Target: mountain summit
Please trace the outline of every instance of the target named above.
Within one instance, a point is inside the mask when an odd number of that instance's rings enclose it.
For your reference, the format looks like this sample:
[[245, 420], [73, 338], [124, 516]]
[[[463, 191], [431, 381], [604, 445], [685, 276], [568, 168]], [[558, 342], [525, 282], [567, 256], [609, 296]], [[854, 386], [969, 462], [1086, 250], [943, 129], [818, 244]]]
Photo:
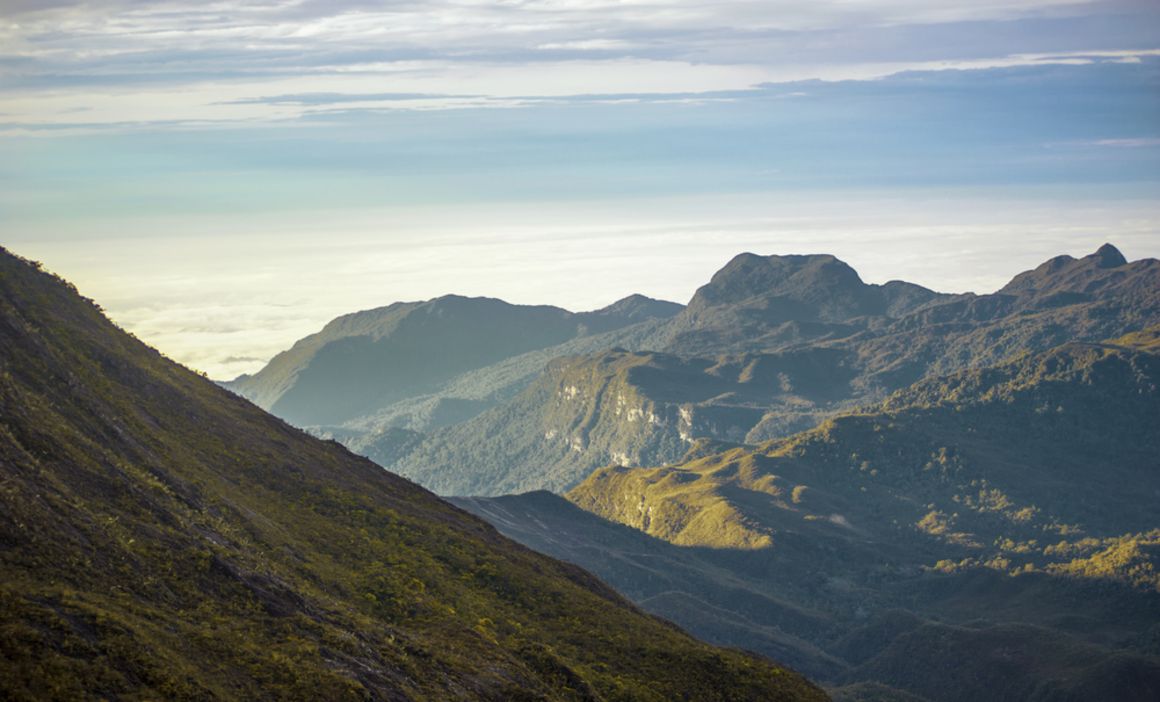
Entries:
[[753, 349], [782, 347], [817, 338], [846, 336], [864, 324], [855, 321], [878, 317], [885, 319], [900, 317], [926, 304], [952, 298], [912, 284], [895, 281], [882, 285], [865, 284], [851, 266], [829, 254], [760, 256], [744, 252], [735, 257], [694, 294], [686, 309], [673, 320], [673, 338], [669, 345], [671, 350], [702, 353], [717, 348], [739, 345]]
[[1127, 260], [1123, 255], [1116, 247], [1109, 243], [1105, 243], [1092, 255], [1098, 259], [1101, 267], [1108, 268], [1121, 266], [1127, 264]]

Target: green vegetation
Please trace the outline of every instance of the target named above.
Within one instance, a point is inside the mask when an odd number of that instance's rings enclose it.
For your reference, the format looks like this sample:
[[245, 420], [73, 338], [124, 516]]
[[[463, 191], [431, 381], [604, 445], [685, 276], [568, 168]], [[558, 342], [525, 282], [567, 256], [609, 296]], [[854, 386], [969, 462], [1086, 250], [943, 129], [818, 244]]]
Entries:
[[335, 444], [311, 438], [167, 359], [115, 328], [69, 286], [0, 251], [0, 689], [7, 700], [95, 699], [700, 700], [823, 699], [822, 693], [795, 674], [749, 654], [713, 648], [638, 610], [582, 570], [532, 552], [503, 538], [487, 525]]
[[[685, 359], [667, 354], [616, 349], [601, 354], [562, 358], [550, 363], [537, 380], [513, 400], [460, 425], [438, 431], [404, 455], [386, 455], [398, 442], [387, 441], [366, 453], [391, 468], [443, 494], [498, 494], [544, 488], [564, 491], [599, 467], [610, 463], [639, 466], [678, 461], [691, 449], [694, 436], [708, 435], [740, 443], [773, 405], [795, 415], [803, 428], [816, 423], [816, 406], [844, 393], [843, 354], [762, 354], [720, 359]], [[469, 466], [471, 470], [452, 470], [452, 466]]]
[[[1160, 422], [1160, 357], [1117, 339], [1116, 343], [1071, 344], [995, 366], [922, 381], [870, 407], [831, 419], [813, 430], [757, 447], [738, 446], [698, 452], [682, 463], [656, 468], [603, 467], [566, 495], [580, 510], [545, 505], [543, 495], [461, 502], [527, 544], [586, 566], [646, 607], [713, 641], [734, 643], [773, 655], [834, 686], [837, 699], [879, 694], [870, 682], [931, 699], [1149, 699], [1160, 691], [1160, 649], [1155, 643], [1160, 617], [1160, 546], [1155, 497], [1160, 491]], [[639, 531], [636, 540], [615, 529], [621, 524]]]

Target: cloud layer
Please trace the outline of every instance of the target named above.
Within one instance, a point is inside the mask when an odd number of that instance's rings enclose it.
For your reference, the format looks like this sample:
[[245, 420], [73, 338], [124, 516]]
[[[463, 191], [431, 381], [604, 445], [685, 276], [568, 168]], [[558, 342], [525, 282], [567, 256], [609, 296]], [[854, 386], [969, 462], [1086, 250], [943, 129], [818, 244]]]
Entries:
[[554, 304], [577, 310], [598, 308], [634, 292], [683, 302], [735, 253], [834, 253], [853, 265], [869, 283], [902, 278], [947, 291], [992, 292], [1017, 273], [1062, 252], [1083, 256], [1110, 239], [1131, 258], [1160, 255], [1160, 209], [1155, 198], [1121, 200], [1111, 213], [1100, 192], [1075, 190], [1065, 202], [1049, 198], [1012, 198], [998, 193], [948, 194], [933, 190], [900, 196], [879, 192], [667, 198], [629, 203], [558, 204], [516, 214], [503, 207], [416, 208], [342, 215], [328, 212], [189, 220], [163, 238], [150, 233], [166, 220], [143, 221], [97, 240], [75, 240], [62, 231], [56, 240], [18, 240], [17, 252], [43, 260], [103, 304], [115, 320], [186, 364], [223, 379], [259, 369], [272, 356], [340, 314], [403, 300], [424, 299], [448, 293], [494, 296], [526, 304]]
[[1137, 60], [1153, 54], [1160, 10], [1149, 3], [1120, 0], [987, 0], [971, 3], [943, 0], [757, 0], [708, 3], [682, 0], [339, 1], [283, 0], [208, 3], [99, 0], [92, 2], [8, 2], [0, 21], [0, 124], [24, 134], [42, 128], [280, 122], [337, 110], [333, 105], [290, 103], [271, 99], [283, 95], [328, 93], [342, 97], [342, 110], [433, 109], [524, 106], [543, 100], [597, 94], [643, 95], [748, 90], [760, 84], [812, 80], [870, 80], [902, 72]]

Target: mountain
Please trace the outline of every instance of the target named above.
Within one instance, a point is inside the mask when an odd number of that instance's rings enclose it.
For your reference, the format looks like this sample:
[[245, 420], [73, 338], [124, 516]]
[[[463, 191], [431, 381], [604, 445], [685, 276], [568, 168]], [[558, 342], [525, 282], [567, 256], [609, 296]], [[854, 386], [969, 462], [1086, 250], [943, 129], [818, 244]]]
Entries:
[[[919, 380], [1004, 362], [1070, 341], [1098, 341], [1160, 322], [1160, 262], [1150, 259], [1129, 263], [1112, 246], [1080, 259], [1060, 257], [1019, 276], [994, 295], [945, 296], [903, 283], [865, 285], [850, 267], [831, 256], [738, 256], [698, 291], [686, 309], [669, 320], [656, 322], [641, 345], [665, 346], [670, 352], [605, 350], [555, 360], [521, 392], [470, 419], [400, 441], [396, 431], [349, 440], [351, 447], [443, 494], [493, 495], [538, 489], [567, 490], [598, 467], [654, 465], [678, 462], [698, 439], [754, 445], [812, 427], [825, 418], [880, 399]], [[717, 355], [688, 355], [688, 349], [711, 351]]]
[[338, 426], [310, 427], [312, 432], [324, 434], [333, 432], [335, 439], [345, 434], [352, 438], [343, 442], [359, 453], [364, 453], [362, 447], [378, 441], [380, 434], [396, 429], [424, 433], [466, 421], [489, 409], [508, 401], [533, 382], [551, 361], [561, 357], [599, 353], [612, 348], [641, 349], [665, 320], [653, 318], [610, 331], [578, 337], [557, 345], [522, 353], [481, 368], [464, 372], [448, 380], [429, 392], [393, 402], [370, 413], [345, 422]]
[[399, 436], [387, 435], [379, 442], [360, 447], [369, 457], [443, 494], [492, 495], [538, 489], [567, 490], [595, 469], [611, 463], [628, 466], [652, 465], [677, 461], [687, 453], [695, 436], [739, 443], [747, 441], [750, 431], [773, 414], [782, 425], [800, 430], [811, 427], [852, 393], [848, 385], [854, 376], [847, 364], [849, 354], [831, 350], [747, 355], [712, 359], [616, 349], [601, 353], [554, 359], [529, 387], [508, 402], [473, 419], [414, 440], [400, 451]]
[[861, 329], [904, 316], [929, 304], [951, 300], [954, 296], [936, 293], [916, 285], [895, 281], [882, 285], [866, 285], [849, 265], [830, 255], [761, 256], [743, 252], [713, 276], [709, 283], [698, 289], [686, 308], [671, 321], [666, 349], [685, 354], [717, 354], [727, 351], [774, 350], [809, 341], [845, 337]]
[[258, 373], [228, 382], [226, 386], [293, 424], [333, 426], [372, 414], [396, 402], [431, 393], [460, 374], [479, 369], [520, 354], [561, 344], [571, 339], [612, 331], [632, 324], [673, 315], [681, 306], [634, 295], [598, 311], [576, 314], [556, 307], [512, 305], [501, 300], [450, 295], [423, 302], [401, 303], [339, 317], [279, 355]]
[[456, 503], [485, 517], [504, 533], [547, 553], [586, 566], [646, 608], [674, 620], [703, 637], [775, 655], [830, 685], [835, 699], [1021, 700], [1154, 699], [1160, 692], [1160, 470], [1160, 362], [1154, 346], [1160, 326], [1103, 343], [1072, 343], [1003, 364], [921, 381], [872, 407], [834, 418], [809, 431], [756, 447], [703, 447], [684, 463], [656, 468], [607, 467], [596, 472], [562, 498], [544, 493], [505, 497], [459, 499]]
[[637, 609], [584, 571], [537, 554], [506, 539], [483, 522], [332, 442], [316, 440], [176, 364], [115, 327], [69, 285], [0, 249], [0, 656], [0, 696], [11, 700], [70, 699], [710, 700], [823, 699], [822, 693], [795, 674], [746, 653], [711, 648]]
[[1062, 255], [1018, 276], [994, 294], [964, 297], [915, 311], [878, 333], [854, 336], [843, 345], [858, 352], [868, 383], [896, 389], [924, 377], [948, 374], [961, 369], [996, 364], [1073, 341], [1099, 341], [1160, 324], [1160, 260], [1148, 258], [1128, 263], [1116, 248], [1107, 243], [1092, 254], [1078, 259]]

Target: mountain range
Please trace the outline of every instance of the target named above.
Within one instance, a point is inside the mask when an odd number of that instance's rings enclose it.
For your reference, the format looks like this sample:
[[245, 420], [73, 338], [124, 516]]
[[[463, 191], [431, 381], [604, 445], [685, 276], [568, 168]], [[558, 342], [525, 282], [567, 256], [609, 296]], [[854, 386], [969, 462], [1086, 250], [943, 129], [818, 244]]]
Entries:
[[[378, 361], [340, 362], [344, 380], [309, 384], [314, 410], [373, 394], [376, 400], [359, 400], [368, 412], [355, 418], [336, 412], [305, 423], [257, 390], [257, 379], [298, 377], [281, 372], [302, 347], [315, 349], [315, 357], [342, 353], [343, 344], [399, 346], [403, 339], [339, 319], [277, 358], [257, 376], [228, 384], [264, 407], [324, 437], [340, 440], [352, 449], [443, 494], [490, 495], [541, 489], [565, 491], [605, 464], [644, 466], [679, 462], [698, 439], [753, 445], [808, 429], [827, 418], [883, 398], [922, 379], [1007, 361], [1072, 341], [1098, 342], [1160, 323], [1160, 262], [1150, 259], [1130, 262], [1107, 244], [1087, 257], [1056, 257], [989, 295], [945, 295], [897, 280], [880, 286], [863, 283], [855, 271], [833, 256], [737, 256], [693, 296], [686, 308], [633, 297], [636, 315], [610, 314], [622, 327], [592, 335], [568, 327], [569, 341], [545, 346], [539, 308], [528, 308], [522, 333], [513, 328], [516, 308], [493, 301], [480, 302], [469, 333], [488, 329], [484, 309], [505, 309], [495, 327], [506, 335], [525, 333], [540, 347], [495, 361], [472, 354], [487, 344], [458, 343], [439, 353], [444, 336], [416, 323], [413, 332], [435, 372], [407, 374], [423, 380], [425, 394], [396, 399], [419, 381], [409, 380], [384, 393], [374, 389], [402, 372], [389, 353]], [[448, 298], [440, 298], [413, 309], [440, 310]], [[395, 319], [391, 307], [363, 315]], [[364, 334], [333, 339], [338, 332]]]
[[[480, 520], [338, 445], [309, 436], [177, 364], [117, 328], [67, 283], [0, 249], [0, 636], [0, 697], [11, 700], [143, 699], [480, 700], [822, 700], [826, 695], [793, 672], [752, 654], [711, 647], [637, 608], [586, 572], [513, 543]], [[559, 311], [536, 310], [543, 319], [571, 320]]]
[[[219, 386], [180, 367], [112, 325], [68, 284], [5, 252], [0, 253], [0, 538], [3, 549], [0, 689], [14, 699], [106, 697], [400, 699], [833, 699], [845, 701], [1152, 700], [1160, 693], [1160, 261], [1129, 261], [1109, 244], [1088, 256], [1053, 258], [989, 295], [947, 295], [899, 281], [874, 286], [833, 256], [736, 256], [683, 306], [636, 296], [586, 314], [454, 295], [343, 316], [277, 357], [261, 372]], [[823, 692], [782, 663], [826, 685]]]
[[839, 700], [1018, 700], [1155, 699], [1160, 691], [1160, 416], [1160, 261], [1128, 261], [1109, 244], [1086, 257], [1055, 257], [990, 294], [941, 294], [906, 282], [866, 285], [852, 268], [832, 256], [736, 256], [682, 307], [615, 330], [520, 354], [451, 378], [430, 395], [445, 403], [472, 387], [500, 389], [457, 421], [422, 425], [388, 402], [373, 417], [311, 426], [442, 494], [489, 521], [503, 533], [538, 550], [585, 567], [643, 606], [712, 642], [743, 647], [785, 661], [824, 683]]
[[669, 318], [681, 309], [680, 305], [633, 295], [594, 312], [573, 313], [556, 307], [513, 305], [500, 300], [449, 295], [424, 302], [402, 303], [342, 316], [273, 358], [260, 372], [232, 380], [227, 387], [297, 425], [338, 425], [372, 415], [401, 402], [430, 399], [437, 403], [422, 429], [448, 423], [448, 418], [469, 417], [488, 405], [489, 393], [479, 397], [438, 396], [438, 391], [450, 381], [468, 373], [514, 357], [653, 320]]

